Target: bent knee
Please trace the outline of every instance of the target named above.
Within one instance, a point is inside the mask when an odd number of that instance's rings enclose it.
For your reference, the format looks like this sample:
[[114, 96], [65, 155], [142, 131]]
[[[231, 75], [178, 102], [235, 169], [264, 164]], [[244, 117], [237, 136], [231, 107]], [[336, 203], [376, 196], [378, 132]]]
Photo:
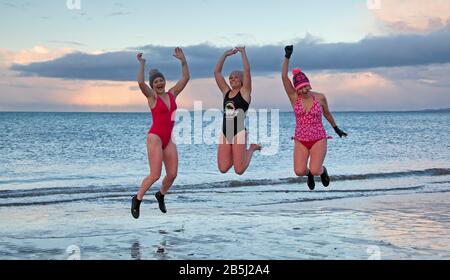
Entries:
[[231, 167], [231, 165], [227, 166], [223, 165], [218, 165], [218, 167], [219, 171], [223, 174], [227, 173], [230, 169]]
[[226, 168], [219, 168], [219, 170], [222, 174], [226, 174], [229, 170], [229, 167], [228, 169]]
[[245, 172], [245, 168], [235, 167], [234, 170], [237, 175], [243, 175]]
[[177, 177], [177, 173], [168, 173], [167, 175], [166, 173], [166, 178], [171, 181], [174, 181]]
[[148, 176], [151, 180], [158, 181], [160, 179], [161, 175], [161, 173], [150, 173], [150, 175]]
[[322, 173], [322, 168], [320, 167], [318, 168], [311, 168], [311, 170], [310, 170], [312, 175], [315, 176], [320, 176]]
[[297, 176], [306, 176], [308, 172], [307, 169], [308, 168], [295, 168], [294, 171]]

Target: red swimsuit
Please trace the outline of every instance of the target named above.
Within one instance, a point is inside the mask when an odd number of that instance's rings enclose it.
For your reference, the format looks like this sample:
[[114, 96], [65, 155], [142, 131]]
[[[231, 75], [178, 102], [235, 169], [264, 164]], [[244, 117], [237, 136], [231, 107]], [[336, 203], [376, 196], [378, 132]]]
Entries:
[[151, 111], [153, 120], [152, 125], [148, 133], [157, 135], [161, 140], [162, 144], [162, 148], [165, 149], [169, 143], [171, 139], [172, 132], [175, 122], [175, 112], [177, 108], [174, 95], [170, 92], [166, 93], [169, 97], [170, 109], [165, 103], [159, 95], [157, 95], [156, 103], [155, 107]]

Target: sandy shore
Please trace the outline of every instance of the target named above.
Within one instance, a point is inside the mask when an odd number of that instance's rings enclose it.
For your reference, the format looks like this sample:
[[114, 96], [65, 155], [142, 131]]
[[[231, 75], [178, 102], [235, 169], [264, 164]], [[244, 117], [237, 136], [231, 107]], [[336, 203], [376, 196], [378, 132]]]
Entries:
[[[421, 193], [386, 195], [325, 200], [326, 201], [294, 202], [271, 204], [245, 203], [241, 193], [214, 194], [214, 199], [199, 196], [182, 203], [173, 201], [176, 195], [168, 199], [169, 212], [165, 215], [159, 212], [155, 203], [150, 200], [143, 202], [140, 220], [134, 220], [130, 217], [128, 198], [122, 198], [122, 203], [106, 201], [27, 207], [0, 207], [0, 259], [65, 259], [70, 258], [93, 259], [450, 259], [450, 195], [446, 193]], [[274, 193], [256, 193], [252, 201], [270, 201]], [[214, 201], [222, 200], [227, 202], [219, 204]], [[182, 200], [178, 194], [177, 201]]]

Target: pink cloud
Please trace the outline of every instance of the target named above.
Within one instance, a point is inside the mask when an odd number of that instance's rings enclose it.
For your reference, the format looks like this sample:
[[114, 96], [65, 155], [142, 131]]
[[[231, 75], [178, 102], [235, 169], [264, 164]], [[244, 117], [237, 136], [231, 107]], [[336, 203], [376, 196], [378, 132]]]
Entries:
[[412, 32], [425, 32], [438, 29], [448, 24], [450, 17], [450, 1], [446, 0], [432, 0], [428, 1], [418, 0], [380, 0], [380, 8], [372, 10], [375, 16], [384, 23], [386, 27], [395, 31]]
[[13, 63], [27, 63], [55, 59], [73, 51], [72, 49], [59, 49], [53, 50], [39, 45], [29, 49], [14, 52], [9, 50], [0, 49], [0, 110], [8, 111], [21, 109], [42, 111], [53, 110], [60, 107], [62, 111], [70, 110], [103, 111], [133, 111], [146, 109], [146, 99], [138, 92], [133, 90], [134, 82], [87, 81], [67, 80], [51, 78], [33, 77], [26, 77], [18, 76], [7, 68]]
[[450, 71], [450, 65], [437, 65], [435, 66], [413, 67], [401, 67], [394, 69], [380, 69], [369, 72], [341, 73], [320, 73], [315, 75], [311, 75], [311, 80], [314, 82], [315, 90], [325, 93], [327, 97], [331, 108], [335, 110], [378, 110], [382, 111], [387, 110], [419, 110], [433, 108], [450, 108], [450, 92], [446, 83], [437, 72], [444, 73]]
[[63, 56], [74, 51], [75, 50], [70, 48], [54, 49], [49, 49], [46, 47], [41, 45], [37, 45], [30, 49], [25, 49], [17, 51], [12, 51], [5, 49], [0, 49], [0, 66], [7, 67], [14, 63], [21, 64], [26, 64], [36, 62], [52, 60]]
[[[324, 93], [328, 98], [331, 110], [406, 110], [450, 107], [450, 95], [447, 75], [450, 71], [450, 64], [415, 67], [402, 67], [368, 70], [356, 72], [314, 72], [309, 74], [314, 90]], [[43, 111], [138, 111], [145, 112], [149, 111], [146, 100], [137, 86], [136, 82], [126, 82], [66, 80], [54, 78], [28, 77], [17, 76], [6, 67], [9, 63], [20, 60], [32, 61], [60, 56], [65, 50], [50, 50], [38, 47], [30, 50], [14, 52], [0, 49], [0, 56], [2, 62], [0, 66], [0, 110], [7, 111], [20, 110]], [[272, 109], [276, 108], [286, 111], [292, 110], [288, 99], [282, 85], [279, 75], [260, 77], [253, 77], [252, 109]], [[194, 101], [202, 101], [203, 109], [215, 108], [222, 109], [222, 95], [218, 89], [214, 79], [210, 78], [192, 80], [177, 100], [179, 108], [194, 109]], [[174, 85], [174, 81], [168, 81], [167, 89]]]
[[144, 96], [138, 92], [130, 90], [131, 86], [137, 84], [134, 82], [105, 82], [101, 83], [90, 81], [81, 82], [77, 81], [80, 85], [79, 89], [64, 101], [70, 104], [89, 107], [93, 106], [102, 107], [119, 107], [138, 106], [146, 103], [146, 100]]

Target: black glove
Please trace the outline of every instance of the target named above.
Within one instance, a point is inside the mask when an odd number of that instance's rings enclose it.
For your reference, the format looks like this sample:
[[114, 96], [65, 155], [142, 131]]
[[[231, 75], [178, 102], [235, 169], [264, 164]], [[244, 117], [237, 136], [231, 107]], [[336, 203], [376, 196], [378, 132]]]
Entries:
[[336, 126], [337, 127], [333, 127], [335, 131], [339, 136], [341, 139], [344, 135], [344, 137], [347, 137], [347, 133], [346, 133], [340, 129]]
[[290, 46], [286, 46], [285, 49], [285, 57], [288, 59], [290, 59], [293, 52], [293, 45], [288, 45]]

